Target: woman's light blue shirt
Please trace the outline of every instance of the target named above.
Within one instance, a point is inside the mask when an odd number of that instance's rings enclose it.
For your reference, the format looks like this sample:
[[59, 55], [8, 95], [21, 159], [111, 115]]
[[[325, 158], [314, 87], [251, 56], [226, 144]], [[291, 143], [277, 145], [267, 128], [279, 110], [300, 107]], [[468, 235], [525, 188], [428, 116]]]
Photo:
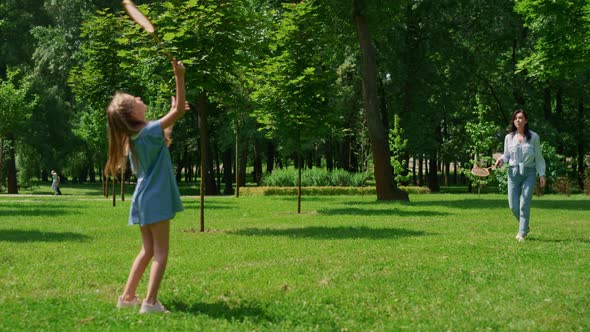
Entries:
[[182, 205], [178, 188], [175, 178], [169, 150], [166, 144], [160, 121], [151, 121], [139, 133], [132, 138], [133, 145], [138, 164], [136, 165], [130, 151], [130, 159], [132, 168], [137, 177], [138, 181], [133, 196], [130, 211], [129, 224], [137, 224], [144, 225], [172, 219], [176, 212], [184, 211]]
[[504, 151], [502, 157], [504, 163], [508, 163], [510, 167], [518, 167], [519, 163], [523, 163], [524, 168], [535, 168], [539, 176], [545, 176], [546, 168], [546, 164], [542, 154], [539, 135], [530, 130], [531, 136], [530, 142], [525, 136], [522, 142], [518, 142], [518, 135], [515, 133], [510, 133], [505, 136], [504, 147]]

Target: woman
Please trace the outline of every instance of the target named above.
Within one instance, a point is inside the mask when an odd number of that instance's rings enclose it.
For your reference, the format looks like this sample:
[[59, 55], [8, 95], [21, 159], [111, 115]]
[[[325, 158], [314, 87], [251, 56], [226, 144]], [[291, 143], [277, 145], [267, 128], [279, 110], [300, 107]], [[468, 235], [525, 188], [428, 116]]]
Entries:
[[528, 116], [521, 108], [513, 112], [511, 132], [505, 136], [504, 145], [504, 151], [501, 157], [495, 163], [496, 167], [500, 167], [503, 163], [508, 163], [509, 167], [508, 172], [508, 195], [509, 207], [519, 223], [519, 230], [516, 236], [517, 242], [524, 242], [529, 230], [530, 208], [537, 172], [540, 177], [540, 185], [542, 189], [546, 183], [545, 175], [546, 167], [545, 161], [542, 154], [539, 135], [529, 129], [528, 124]]
[[54, 195], [60, 195], [62, 194], [60, 189], [59, 186], [60, 182], [60, 178], [56, 171], [54, 170], [51, 171], [52, 179], [52, 183], [51, 188], [54, 192]]

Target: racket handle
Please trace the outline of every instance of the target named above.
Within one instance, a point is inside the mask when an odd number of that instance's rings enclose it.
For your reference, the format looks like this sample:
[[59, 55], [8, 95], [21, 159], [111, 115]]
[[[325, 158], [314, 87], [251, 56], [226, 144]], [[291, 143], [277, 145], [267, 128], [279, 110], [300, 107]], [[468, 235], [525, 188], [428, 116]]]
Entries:
[[157, 42], [165, 53], [168, 58], [172, 61], [174, 61], [174, 58], [170, 51], [167, 49], [163, 43], [158, 37], [155, 33], [150, 33], [150, 34]]

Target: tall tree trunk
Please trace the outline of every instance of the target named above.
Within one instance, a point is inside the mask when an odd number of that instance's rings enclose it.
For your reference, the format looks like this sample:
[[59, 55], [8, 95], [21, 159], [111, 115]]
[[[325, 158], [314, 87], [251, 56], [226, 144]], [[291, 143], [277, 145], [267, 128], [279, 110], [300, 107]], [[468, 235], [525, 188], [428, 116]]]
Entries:
[[[562, 89], [558, 86], [556, 93], [556, 99], [555, 114], [557, 118], [558, 124], [558, 130], [563, 130], [561, 123], [563, 116], [562, 112], [563, 110], [562, 93]], [[559, 136], [557, 144], [556, 150], [558, 154], [563, 155], [565, 150], [565, 143], [563, 140], [563, 136]]]
[[204, 193], [208, 195], [217, 195], [218, 193], [215, 177], [215, 172], [214, 167], [212, 150], [210, 140], [208, 133], [208, 111], [209, 103], [208, 98], [205, 92], [203, 92], [198, 96], [197, 107], [198, 117], [201, 142], [200, 140], [201, 158], [201, 181], [204, 181]]
[[121, 178], [120, 180], [121, 184], [121, 188], [120, 186], [121, 194], [121, 201], [125, 201], [125, 185], [124, 187], [125, 181], [125, 175], [123, 170], [122, 169], [120, 174]]
[[378, 93], [379, 106], [379, 110], [381, 114], [382, 122], [384, 128], [387, 136], [388, 136], [389, 132], [389, 120], [387, 106], [387, 101], [385, 95], [385, 90], [382, 79], [377, 78], [378, 88], [377, 95]]
[[406, 166], [402, 168], [402, 174], [400, 174], [408, 180], [401, 181], [403, 182], [399, 183], [403, 186], [408, 186], [409, 184], [409, 173], [410, 157], [409, 152], [405, 151], [404, 152], [402, 156], [401, 155], [402, 161], [404, 161]]
[[254, 162], [253, 173], [254, 181], [259, 185], [261, 184], [262, 176], [262, 148], [263, 150], [262, 142], [259, 142], [261, 141], [257, 139], [255, 140], [254, 149]]
[[424, 185], [423, 181], [424, 177], [423, 178], [424, 163], [424, 159], [422, 155], [421, 154], [419, 159], [418, 174], [417, 186], [422, 186]]
[[281, 158], [277, 158], [277, 167], [280, 169], [284, 168], [283, 167], [283, 159]]
[[352, 162], [351, 158], [352, 152], [352, 146], [351, 139], [352, 139], [350, 135], [345, 135], [344, 140], [341, 145], [340, 152], [340, 161], [339, 163], [341, 168], [348, 171], [352, 171]]
[[189, 155], [187, 151], [189, 149], [185, 148], [182, 154], [182, 167], [180, 167], [178, 168], [184, 169], [184, 179], [187, 183], [191, 181], [190, 177], [189, 176], [190, 163], [189, 160]]
[[94, 160], [92, 156], [89, 156], [88, 163], [88, 170], [89, 182], [94, 183], [96, 182], [96, 173], [94, 167]]
[[578, 107], [578, 121], [579, 131], [577, 137], [577, 146], [578, 154], [577, 158], [578, 178], [578, 186], [581, 191], [585, 190], [584, 189], [585, 171], [585, 161], [584, 163], [585, 155], [585, 148], [583, 136], [584, 130], [584, 101], [583, 97], [580, 97]]
[[550, 120], [551, 116], [551, 89], [548, 85], [544, 90], [544, 119], [546, 120]]
[[362, 57], [361, 74], [362, 78], [363, 94], [368, 130], [372, 148], [377, 197], [378, 200], [400, 200], [409, 201], [408, 195], [397, 187], [393, 177], [387, 134], [383, 125], [381, 114], [377, 106], [378, 101], [377, 90], [377, 71], [375, 51], [372, 44], [368, 26], [368, 21], [365, 12], [366, 0], [353, 0], [353, 15], [356, 26]]
[[274, 144], [272, 140], [267, 140], [267, 153], [266, 168], [266, 172], [268, 173], [272, 173], [274, 167], [275, 157], [274, 159], [275, 153], [275, 148]]
[[4, 142], [2, 138], [0, 138], [0, 192], [4, 191], [3, 190], [3, 171], [2, 173], [3, 167], [3, 142]]
[[113, 189], [112, 204], [114, 208], [116, 205], [116, 176], [117, 175], [113, 174], [113, 180], [112, 185]]
[[240, 147], [239, 143], [240, 139], [240, 117], [236, 114], [235, 125], [235, 162], [233, 167], [235, 176], [235, 183], [236, 187], [235, 192], [235, 197], [239, 199], [241, 182], [240, 175]]
[[445, 160], [443, 169], [444, 175], [444, 180], [445, 186], [449, 186], [450, 165], [450, 162], [446, 161]]
[[107, 199], [109, 195], [109, 186], [108, 184], [109, 178], [103, 174], [101, 178], [102, 180], [103, 190], [103, 194]]
[[331, 140], [326, 143], [325, 155], [326, 161], [326, 166], [327, 170], [331, 172], [334, 168], [333, 148], [334, 144]]
[[186, 173], [185, 176], [185, 180], [188, 184], [188, 182], [196, 181], [195, 171], [196, 167], [197, 166], [193, 164], [193, 161], [189, 152], [188, 150], [189, 149], [185, 150], [186, 159], [185, 168]]
[[301, 201], [302, 189], [301, 182], [302, 174], [302, 170], [300, 167], [298, 170], [298, 198], [297, 213], [300, 214], [301, 212]]
[[359, 161], [357, 156], [358, 155], [353, 152], [355, 152], [354, 145], [354, 137], [352, 142], [351, 142], [350, 154], [349, 158], [350, 162], [350, 171], [353, 172], [358, 172], [360, 168], [359, 165]]
[[302, 166], [303, 162], [301, 154], [298, 154], [296, 158], [296, 166], [298, 170], [298, 176], [297, 183], [298, 191], [297, 189], [298, 194], [297, 203], [297, 213], [300, 214], [301, 212], [301, 200], [302, 188], [301, 184], [302, 174]]
[[203, 90], [197, 98], [197, 111], [198, 115], [197, 120], [200, 133], [200, 196], [200, 232], [204, 232], [205, 223], [204, 218], [204, 204], [205, 206], [204, 198], [205, 194], [207, 150], [206, 144], [207, 136], [207, 106], [208, 100], [205, 92]]
[[558, 87], [556, 93], [556, 111], [555, 111], [560, 117], [561, 115], [563, 110], [562, 95], [562, 91], [561, 87]]
[[9, 146], [8, 149], [7, 166], [6, 164], [7, 170], [7, 190], [8, 194], [18, 194], [17, 178], [16, 167], [16, 161], [14, 141], [13, 137], [8, 137]]
[[231, 148], [227, 148], [223, 155], [223, 176], [225, 184], [224, 194], [226, 195], [230, 195], [234, 193], [233, 188], [232, 165], [232, 153]]
[[309, 151], [307, 154], [307, 157], [305, 161], [307, 165], [306, 164], [307, 169], [313, 169], [314, 163], [314, 155], [313, 151]]
[[428, 186], [431, 192], [440, 192], [440, 185], [438, 176], [438, 172], [436, 152], [433, 152], [430, 157], [429, 162], [428, 182]]
[[177, 154], [178, 158], [178, 162], [177, 164], [175, 178], [178, 184], [181, 181], [182, 177], [182, 171], [183, 167], [182, 167], [185, 163], [186, 158], [186, 154], [182, 153], [179, 153]]
[[248, 156], [248, 151], [246, 143], [245, 145], [244, 143], [245, 147], [241, 149], [240, 153], [239, 168], [238, 170], [239, 174], [240, 187], [244, 187], [246, 184], [246, 175]]
[[321, 168], [322, 166], [322, 158], [321, 151], [319, 147], [320, 146], [316, 146], [313, 153], [314, 157], [314, 164], [316, 168]]
[[[221, 189], [221, 176], [222, 178], [221, 166], [219, 146], [220, 145], [216, 144], [215, 149], [215, 163], [216, 185], [219, 190]], [[219, 193], [219, 192], [220, 191], [216, 192]]]
[[206, 173], [206, 186], [205, 193], [208, 195], [218, 195], [219, 193], [217, 184], [215, 176], [214, 160], [211, 145], [208, 138], [206, 141], [207, 154]]
[[411, 182], [415, 185], [418, 185], [416, 169], [416, 156], [414, 155], [412, 159], [412, 176], [413, 182]]

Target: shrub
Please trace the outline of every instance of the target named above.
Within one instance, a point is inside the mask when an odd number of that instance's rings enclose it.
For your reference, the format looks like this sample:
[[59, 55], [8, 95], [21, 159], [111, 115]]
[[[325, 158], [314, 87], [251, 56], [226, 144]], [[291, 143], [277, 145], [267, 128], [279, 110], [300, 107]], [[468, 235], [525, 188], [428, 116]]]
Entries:
[[331, 172], [331, 182], [330, 184], [334, 186], [342, 186], [344, 187], [351, 186], [352, 180], [351, 182], [352, 173], [350, 173], [344, 170], [340, 169], [336, 169]]
[[366, 172], [360, 172], [352, 175], [351, 181], [351, 185], [355, 187], [362, 187], [366, 186], [368, 181], [370, 178], [370, 174]]
[[559, 179], [567, 177], [567, 163], [565, 162], [566, 158], [562, 155], [557, 154], [556, 148], [546, 142], [542, 142], [541, 144], [544, 158], [546, 162], [546, 178], [549, 183], [553, 183], [559, 180]]
[[[315, 168], [302, 171], [302, 186], [306, 187], [329, 186], [347, 187], [350, 186], [358, 187], [365, 186], [370, 178], [370, 174], [365, 172], [361, 173], [353, 173], [340, 169], [336, 169], [330, 172], [325, 169]], [[279, 169], [275, 170], [270, 174], [264, 175], [262, 182], [263, 186], [276, 187], [286, 187], [297, 186], [298, 169], [290, 168], [292, 169]]]
[[564, 194], [568, 196], [571, 194], [572, 190], [572, 186], [571, 182], [567, 177], [563, 176], [554, 181], [552, 185], [552, 190], [558, 193]]
[[297, 185], [297, 169], [278, 169], [269, 174], [263, 176], [262, 181], [263, 186], [279, 187], [288, 187]]
[[[546, 162], [546, 181], [553, 191], [560, 193], [565, 193], [567, 190], [565, 183], [567, 176], [567, 164], [563, 155], [557, 154], [555, 147], [546, 142], [542, 142], [541, 145], [543, 153], [543, 156]], [[498, 189], [500, 193], [507, 193], [507, 176], [508, 166], [506, 163], [504, 167], [497, 169], [493, 172], [498, 184]], [[543, 195], [544, 190], [535, 185], [534, 191], [535, 195]], [[569, 183], [569, 193], [571, 193], [571, 183]]]
[[[302, 177], [302, 186], [326, 186], [331, 184], [331, 177], [330, 173], [323, 169], [316, 168], [310, 169], [303, 172]], [[305, 178], [305, 183], [303, 182]]]
[[493, 172], [493, 174], [495, 178], [498, 183], [498, 189], [500, 193], [507, 194], [508, 190], [507, 191], [508, 186], [507, 183], [508, 179], [507, 177], [508, 167], [506, 166], [507, 167], [496, 168]]
[[[376, 191], [375, 187], [346, 187], [324, 186], [318, 187], [307, 187], [302, 190], [302, 194], [305, 196], [326, 195], [376, 195]], [[248, 196], [264, 195], [265, 196], [292, 196], [297, 195], [297, 187], [242, 187], [240, 190], [243, 195]], [[431, 192], [428, 187], [398, 187], [409, 194], [427, 194]]]
[[534, 188], [534, 195], [539, 196], [543, 196], [545, 191], [545, 188], [541, 188], [540, 186], [540, 182], [536, 182]]

